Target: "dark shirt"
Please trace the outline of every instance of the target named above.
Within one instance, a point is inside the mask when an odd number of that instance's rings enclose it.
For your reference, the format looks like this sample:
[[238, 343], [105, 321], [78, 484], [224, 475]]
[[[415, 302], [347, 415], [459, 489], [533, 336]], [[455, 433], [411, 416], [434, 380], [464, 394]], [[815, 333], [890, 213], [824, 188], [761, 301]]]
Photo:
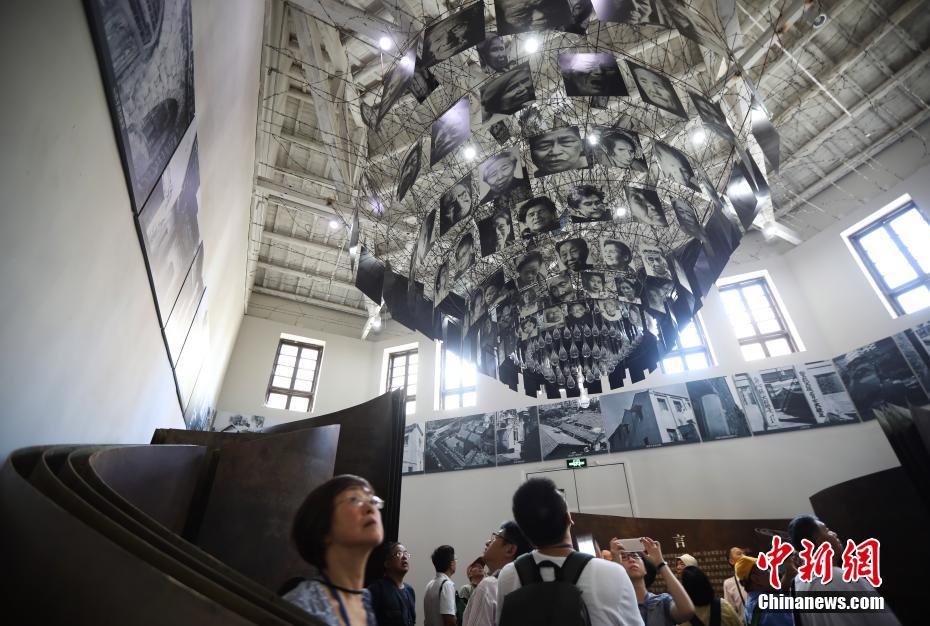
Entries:
[[416, 621], [415, 606], [415, 592], [409, 584], [404, 583], [402, 589], [397, 587], [393, 581], [386, 577], [375, 581], [368, 588], [371, 595], [374, 610], [379, 626], [414, 626]]

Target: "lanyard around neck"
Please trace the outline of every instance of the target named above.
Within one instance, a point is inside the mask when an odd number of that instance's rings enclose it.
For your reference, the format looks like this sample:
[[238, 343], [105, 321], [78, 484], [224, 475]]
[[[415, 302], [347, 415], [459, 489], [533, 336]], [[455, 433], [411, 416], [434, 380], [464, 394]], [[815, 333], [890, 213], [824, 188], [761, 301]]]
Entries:
[[339, 588], [332, 584], [329, 578], [326, 574], [321, 572], [324, 584], [328, 587], [330, 593], [334, 596], [337, 601], [342, 619], [345, 626], [352, 626], [348, 616], [347, 611], [339, 592]]

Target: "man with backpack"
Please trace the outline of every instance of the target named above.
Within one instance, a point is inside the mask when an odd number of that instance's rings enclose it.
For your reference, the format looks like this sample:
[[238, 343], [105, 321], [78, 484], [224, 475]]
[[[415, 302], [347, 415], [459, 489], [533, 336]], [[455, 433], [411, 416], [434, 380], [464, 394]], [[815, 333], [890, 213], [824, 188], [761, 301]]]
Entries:
[[573, 551], [570, 529], [572, 521], [564, 499], [550, 479], [537, 478], [526, 481], [513, 495], [513, 512], [516, 523], [536, 549], [505, 566], [498, 577], [498, 625], [503, 626], [554, 624], [561, 626], [643, 626], [632, 584], [624, 568], [612, 562]]
[[430, 556], [436, 572], [436, 576], [427, 585], [424, 595], [424, 626], [456, 626], [456, 599], [455, 586], [450, 577], [456, 572], [456, 561], [454, 547], [447, 545], [443, 545], [436, 548]]

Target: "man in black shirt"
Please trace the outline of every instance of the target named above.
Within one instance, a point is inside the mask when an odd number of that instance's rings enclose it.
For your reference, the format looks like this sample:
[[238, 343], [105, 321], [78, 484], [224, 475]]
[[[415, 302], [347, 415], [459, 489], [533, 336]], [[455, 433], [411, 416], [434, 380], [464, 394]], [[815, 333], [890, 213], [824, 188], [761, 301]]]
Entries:
[[372, 604], [379, 626], [414, 626], [416, 621], [415, 608], [415, 592], [409, 584], [402, 582], [408, 572], [410, 555], [402, 544], [395, 542], [388, 542], [385, 547], [384, 576], [371, 584], [368, 588], [371, 595]]

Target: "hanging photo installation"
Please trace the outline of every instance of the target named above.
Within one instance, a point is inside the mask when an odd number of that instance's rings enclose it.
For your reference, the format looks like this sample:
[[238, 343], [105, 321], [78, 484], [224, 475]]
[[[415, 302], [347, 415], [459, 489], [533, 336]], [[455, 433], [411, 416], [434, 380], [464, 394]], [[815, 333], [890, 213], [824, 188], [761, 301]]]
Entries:
[[669, 79], [663, 74], [641, 65], [628, 61], [628, 65], [636, 83], [642, 98], [645, 102], [664, 110], [682, 119], [688, 120], [687, 114]]
[[558, 59], [559, 67], [563, 78], [565, 91], [568, 96], [627, 96], [628, 92], [620, 72], [616, 59], [612, 54], [604, 52], [573, 52], [571, 53], [560, 53]]
[[423, 40], [423, 49], [422, 56], [424, 68], [428, 68], [482, 42], [485, 38], [484, 2], [477, 2], [426, 28]]
[[507, 35], [529, 32], [537, 32], [549, 29], [555, 29], [571, 24], [573, 19], [567, 0], [494, 0], [498, 34]]
[[529, 62], [516, 66], [504, 73], [493, 78], [485, 83], [481, 89], [480, 96], [483, 115], [483, 119], [487, 121], [497, 114], [508, 115], [515, 113], [526, 104], [536, 99]]
[[433, 166], [471, 138], [471, 126], [469, 102], [468, 96], [461, 99], [438, 118], [431, 126], [431, 144], [430, 165]]
[[558, 128], [528, 138], [529, 153], [534, 169], [534, 177], [541, 177], [570, 170], [589, 167], [588, 159], [584, 144], [577, 126]]

